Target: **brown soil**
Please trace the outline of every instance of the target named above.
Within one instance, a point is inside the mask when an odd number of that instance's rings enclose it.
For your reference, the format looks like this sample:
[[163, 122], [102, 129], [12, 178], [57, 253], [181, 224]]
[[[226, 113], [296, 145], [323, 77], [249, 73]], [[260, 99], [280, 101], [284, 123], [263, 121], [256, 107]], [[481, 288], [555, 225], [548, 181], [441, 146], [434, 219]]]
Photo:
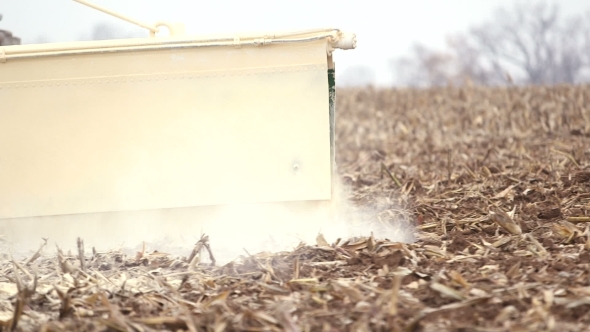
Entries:
[[[337, 102], [337, 158], [341, 180], [353, 188], [350, 199], [359, 206], [370, 206], [392, 217], [389, 222], [412, 222], [416, 227], [416, 243], [407, 244], [371, 237], [300, 247], [291, 252], [252, 255], [224, 266], [210, 267], [190, 257], [178, 258], [155, 252], [128, 257], [116, 252], [86, 254], [83, 270], [77, 256], [61, 253], [54, 259], [36, 258], [13, 263], [6, 257], [0, 260], [0, 326], [3, 330], [82, 331], [546, 331], [584, 331], [590, 324], [590, 86], [561, 86], [557, 87], [445, 88], [422, 90], [339, 90]], [[203, 238], [199, 245], [205, 248], [209, 239]]]

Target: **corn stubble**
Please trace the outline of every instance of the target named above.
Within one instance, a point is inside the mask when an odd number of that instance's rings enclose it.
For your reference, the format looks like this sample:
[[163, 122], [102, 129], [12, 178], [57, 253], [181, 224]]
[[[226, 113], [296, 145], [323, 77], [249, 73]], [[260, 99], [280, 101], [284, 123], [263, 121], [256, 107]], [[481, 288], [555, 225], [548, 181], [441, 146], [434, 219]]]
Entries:
[[205, 236], [181, 258], [147, 248], [130, 257], [118, 251], [98, 252], [79, 239], [77, 254], [50, 248], [40, 239], [40, 251], [18, 262], [5, 255], [0, 261], [0, 328], [5, 331], [263, 331], [450, 331], [463, 330], [516, 331], [582, 330], [590, 324], [590, 107], [590, 87], [584, 86], [486, 88], [472, 87], [417, 90], [339, 89], [337, 100], [337, 157], [339, 177], [350, 189], [350, 201], [378, 212], [376, 217], [385, 229], [393, 223], [410, 222], [415, 226], [415, 243], [395, 243], [377, 235], [338, 240], [331, 244], [318, 234], [317, 243], [303, 244], [291, 251], [274, 253], [249, 253], [223, 266], [214, 265], [215, 239]]

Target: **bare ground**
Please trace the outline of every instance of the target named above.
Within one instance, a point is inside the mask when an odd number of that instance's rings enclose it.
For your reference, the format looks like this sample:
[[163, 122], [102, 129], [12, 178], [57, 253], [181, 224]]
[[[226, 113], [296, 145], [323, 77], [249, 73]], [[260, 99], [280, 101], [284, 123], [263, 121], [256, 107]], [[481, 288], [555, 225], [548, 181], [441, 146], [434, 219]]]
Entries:
[[[32, 257], [14, 263], [7, 257], [0, 258], [0, 326], [2, 330], [83, 331], [537, 331], [583, 331], [590, 326], [590, 111], [590, 86], [561, 86], [557, 87], [449, 88], [422, 90], [339, 90], [337, 102], [337, 158], [341, 180], [353, 189], [350, 198], [356, 205], [376, 209], [382, 223], [413, 223], [416, 227], [416, 243], [397, 243], [378, 237], [345, 239], [331, 244], [320, 238], [315, 245], [303, 245], [291, 252], [256, 254], [219, 267], [199, 263], [199, 256], [177, 257], [157, 252], [141, 252], [132, 258], [116, 251], [99, 253], [87, 248], [86, 255], [59, 253], [54, 258]], [[205, 248], [216, 240], [203, 238], [195, 249]]]

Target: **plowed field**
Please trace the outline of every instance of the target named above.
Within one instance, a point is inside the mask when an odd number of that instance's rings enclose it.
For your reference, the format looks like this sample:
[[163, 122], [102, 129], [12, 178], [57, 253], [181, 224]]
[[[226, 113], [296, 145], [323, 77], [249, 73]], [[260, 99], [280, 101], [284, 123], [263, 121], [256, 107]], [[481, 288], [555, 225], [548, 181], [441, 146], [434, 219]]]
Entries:
[[[199, 262], [187, 247], [187, 257], [177, 257], [157, 252], [142, 252], [130, 257], [116, 251], [101, 253], [87, 251], [82, 259], [75, 253], [59, 253], [12, 262], [7, 254], [0, 259], [0, 327], [7, 331], [343, 331], [581, 331], [590, 327], [590, 86], [488, 88], [472, 87], [417, 90], [341, 89], [337, 96], [337, 161], [340, 180], [350, 189], [350, 201], [359, 208], [375, 211], [382, 228], [399, 229], [408, 224], [414, 227], [414, 242], [406, 243], [387, 237], [386, 232], [329, 243], [319, 236], [317, 243], [304, 244], [290, 252], [253, 254], [219, 267]], [[216, 239], [203, 238], [195, 249], [204, 249]]]

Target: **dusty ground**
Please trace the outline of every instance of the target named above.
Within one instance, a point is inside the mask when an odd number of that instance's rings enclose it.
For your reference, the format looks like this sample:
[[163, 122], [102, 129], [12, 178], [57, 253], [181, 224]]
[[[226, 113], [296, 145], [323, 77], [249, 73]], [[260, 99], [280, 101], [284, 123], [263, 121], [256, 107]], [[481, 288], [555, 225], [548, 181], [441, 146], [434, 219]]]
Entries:
[[[198, 265], [198, 257], [175, 257], [155, 252], [143, 252], [132, 258], [117, 252], [97, 253], [86, 247], [82, 265], [77, 253], [61, 253], [50, 259], [33, 257], [13, 263], [6, 257], [0, 258], [0, 325], [6, 330], [148, 331], [152, 330], [227, 331], [523, 331], [584, 331], [590, 324], [590, 105], [590, 86], [548, 88], [444, 88], [421, 91], [383, 90], [338, 90], [337, 155], [341, 180], [353, 189], [350, 199], [358, 205], [376, 210], [382, 223], [415, 223], [417, 242], [410, 244], [397, 243], [376, 237], [347, 239], [331, 244], [321, 238], [312, 246], [302, 246], [292, 252], [252, 255], [224, 266]], [[209, 239], [203, 238], [197, 247], [205, 248]]]

